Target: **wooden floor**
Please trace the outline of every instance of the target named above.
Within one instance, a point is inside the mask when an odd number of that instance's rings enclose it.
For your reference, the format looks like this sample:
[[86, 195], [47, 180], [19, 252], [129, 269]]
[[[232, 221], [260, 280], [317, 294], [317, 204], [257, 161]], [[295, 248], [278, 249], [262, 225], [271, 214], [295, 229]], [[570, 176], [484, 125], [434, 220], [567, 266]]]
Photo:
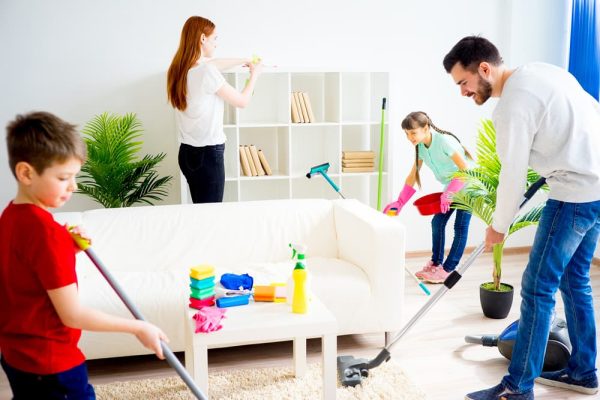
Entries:
[[[506, 320], [493, 320], [483, 317], [480, 309], [477, 286], [491, 275], [491, 256], [484, 253], [465, 274], [462, 280], [437, 303], [392, 350], [392, 358], [404, 371], [427, 395], [430, 400], [463, 399], [466, 393], [496, 385], [506, 372], [508, 362], [493, 348], [466, 344], [463, 337], [468, 334], [497, 334], [511, 322], [518, 318], [520, 278], [527, 259], [527, 254], [504, 255], [504, 281], [513, 284], [517, 290], [511, 313]], [[209, 350], [209, 370], [214, 371], [235, 368], [251, 368], [277, 366], [291, 366], [292, 342]], [[122, 380], [128, 380], [177, 375], [167, 364], [149, 356], [89, 361], [90, 378], [93, 385]], [[343, 336], [338, 339], [338, 354], [373, 358], [384, 345], [383, 334]], [[405, 317], [407, 321], [428, 299], [411, 279], [406, 278]], [[568, 391], [536, 385], [535, 396], [537, 400], [582, 399], [600, 398], [600, 396], [587, 396]], [[593, 293], [597, 305], [600, 301], [600, 267], [592, 266]], [[320, 341], [315, 339], [308, 342], [309, 361], [320, 360]], [[10, 391], [4, 374], [0, 374], [0, 399], [10, 398]], [[409, 257], [406, 264], [414, 271], [424, 262], [423, 257]], [[559, 296], [557, 311], [562, 314], [563, 306]], [[429, 285], [432, 291], [438, 290], [439, 285]], [[600, 313], [596, 313], [596, 322], [600, 326]]]

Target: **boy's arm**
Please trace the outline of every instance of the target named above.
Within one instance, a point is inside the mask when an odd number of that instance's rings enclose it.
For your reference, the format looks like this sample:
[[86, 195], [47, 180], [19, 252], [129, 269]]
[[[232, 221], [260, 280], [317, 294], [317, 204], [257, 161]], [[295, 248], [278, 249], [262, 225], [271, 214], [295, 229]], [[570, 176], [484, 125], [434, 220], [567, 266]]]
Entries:
[[164, 359], [160, 340], [169, 341], [163, 331], [148, 322], [134, 319], [128, 319], [115, 316], [84, 306], [80, 303], [76, 283], [59, 288], [46, 291], [59, 317], [64, 325], [72, 328], [92, 331], [121, 332], [134, 334], [145, 347], [153, 351], [160, 359]]

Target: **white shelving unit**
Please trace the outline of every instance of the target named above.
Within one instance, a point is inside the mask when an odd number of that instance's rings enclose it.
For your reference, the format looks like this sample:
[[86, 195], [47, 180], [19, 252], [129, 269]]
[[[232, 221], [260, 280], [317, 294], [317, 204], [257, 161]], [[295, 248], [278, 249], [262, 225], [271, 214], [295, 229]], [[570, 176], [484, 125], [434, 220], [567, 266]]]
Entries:
[[[389, 72], [360, 72], [286, 71], [277, 70], [265, 72], [260, 76], [250, 105], [243, 110], [225, 105], [224, 128], [227, 138], [225, 154], [225, 168], [226, 176], [224, 201], [239, 201], [298, 198], [321, 198], [334, 199], [340, 197], [322, 177], [305, 178], [311, 167], [328, 162], [331, 164], [328, 174], [347, 198], [355, 198], [373, 207], [377, 207], [377, 194], [381, 111], [382, 97], [388, 97], [389, 87]], [[271, 176], [246, 177], [240, 172], [239, 144], [253, 144], [264, 152], [273, 172]], [[342, 151], [371, 150], [376, 153], [374, 172], [360, 173], [342, 173]], [[293, 91], [308, 92], [317, 123], [292, 123], [290, 96]], [[389, 129], [386, 118], [384, 124], [384, 137], [385, 143], [382, 194], [382, 198], [386, 199], [389, 186]], [[239, 89], [244, 86], [249, 73], [242, 71], [223, 73], [229, 84]], [[182, 202], [191, 203], [185, 178], [181, 175]]]

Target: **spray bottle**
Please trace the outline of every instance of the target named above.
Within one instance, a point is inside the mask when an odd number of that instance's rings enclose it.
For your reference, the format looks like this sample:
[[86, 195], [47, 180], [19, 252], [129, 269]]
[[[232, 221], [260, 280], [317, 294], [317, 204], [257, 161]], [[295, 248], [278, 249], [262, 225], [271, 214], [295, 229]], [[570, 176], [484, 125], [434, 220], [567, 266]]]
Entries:
[[308, 310], [308, 299], [309, 295], [308, 284], [308, 272], [304, 263], [305, 254], [306, 250], [306, 246], [303, 245], [289, 244], [293, 251], [292, 257], [297, 259], [290, 281], [288, 283], [288, 304], [291, 299], [292, 311], [294, 313], [305, 314]]

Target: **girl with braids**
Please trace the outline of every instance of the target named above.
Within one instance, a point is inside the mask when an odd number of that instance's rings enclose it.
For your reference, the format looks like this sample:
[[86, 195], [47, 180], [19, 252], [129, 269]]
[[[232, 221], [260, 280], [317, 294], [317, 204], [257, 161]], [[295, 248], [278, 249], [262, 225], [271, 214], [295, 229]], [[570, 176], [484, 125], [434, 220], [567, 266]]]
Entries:
[[471, 214], [462, 210], [456, 210], [456, 216], [454, 226], [454, 239], [449, 254], [444, 262], [445, 227], [450, 217], [455, 210], [450, 208], [452, 195], [460, 190], [465, 185], [461, 180], [451, 178], [454, 172], [468, 168], [472, 158], [456, 136], [450, 132], [437, 128], [425, 112], [412, 112], [406, 116], [401, 125], [406, 133], [408, 139], [415, 148], [415, 161], [411, 171], [406, 179], [405, 184], [397, 200], [386, 206], [383, 213], [387, 213], [392, 208], [396, 208], [398, 213], [402, 208], [415, 193], [414, 185], [421, 187], [419, 172], [423, 162], [432, 170], [437, 180], [444, 185], [444, 191], [441, 197], [441, 213], [435, 214], [432, 220], [432, 256], [421, 270], [414, 274], [419, 278], [430, 283], [443, 283], [446, 278], [457, 266], [464, 251], [466, 245]]
[[[224, 153], [226, 137], [223, 128], [224, 102], [236, 107], [243, 108], [249, 103], [258, 77], [262, 69], [260, 62], [253, 63], [250, 59], [214, 59], [217, 36], [214, 23], [207, 19], [199, 16], [192, 16], [186, 21], [182, 30], [179, 46], [167, 73], [167, 93], [169, 101], [175, 109], [175, 118], [180, 144], [178, 159], [179, 166], [188, 183], [193, 203], [222, 202], [225, 180]], [[242, 65], [249, 68], [250, 76], [243, 90], [238, 91], [227, 82], [220, 71]]]

